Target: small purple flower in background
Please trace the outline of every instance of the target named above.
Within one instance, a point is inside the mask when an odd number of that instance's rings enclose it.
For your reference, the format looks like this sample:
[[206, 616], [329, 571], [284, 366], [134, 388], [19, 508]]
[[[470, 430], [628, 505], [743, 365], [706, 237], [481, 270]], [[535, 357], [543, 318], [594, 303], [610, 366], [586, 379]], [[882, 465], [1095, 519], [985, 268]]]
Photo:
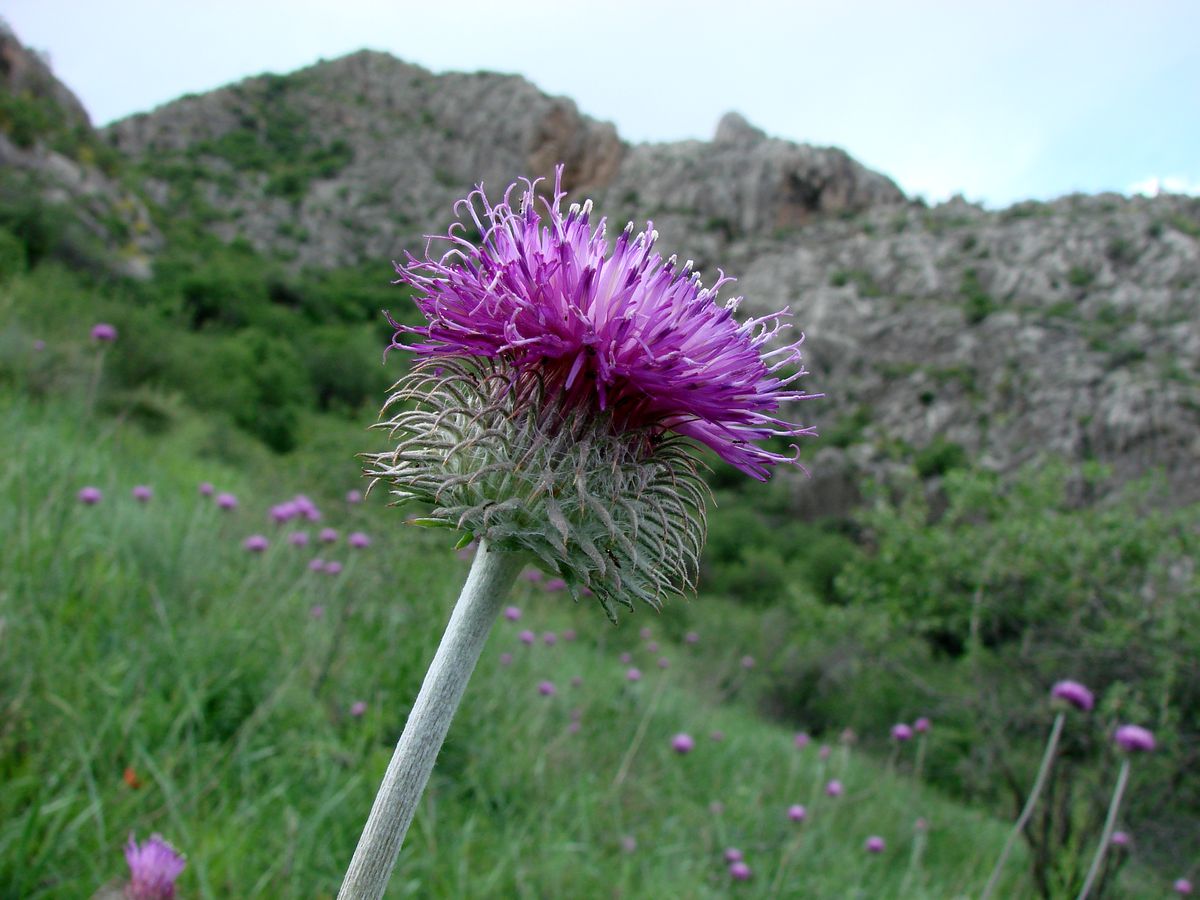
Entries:
[[571, 642], [575, 640], [577, 636], [575, 629], [568, 628], [563, 631], [562, 635], [563, 641]]
[[825, 791], [826, 795], [830, 797], [841, 797], [844, 793], [844, 787], [841, 781], [836, 779], [833, 779], [826, 784]]
[[886, 844], [883, 838], [879, 836], [869, 836], [865, 842], [865, 848], [869, 853], [876, 854], [882, 853], [886, 849]]
[[124, 851], [125, 857], [130, 869], [130, 882], [125, 892], [130, 900], [172, 900], [175, 896], [175, 882], [185, 867], [187, 861], [177, 851], [158, 834], [154, 834], [145, 842], [139, 845], [131, 833]]
[[1052, 698], [1064, 701], [1083, 711], [1089, 711], [1093, 709], [1094, 703], [1094, 696], [1090, 690], [1078, 682], [1063, 679], [1052, 686], [1051, 693]]
[[804, 749], [810, 744], [811, 738], [806, 732], [797, 732], [794, 738], [794, 746], [798, 749]]
[[314, 620], [318, 620], [324, 617], [325, 611], [324, 605], [319, 603], [313, 605], [310, 609], [310, 615]]
[[669, 668], [670, 662], [668, 658], [664, 657], [660, 657], [657, 661], [658, 667], [663, 670]]
[[359, 700], [354, 702], [351, 706], [349, 712], [352, 717], [359, 718], [365, 714], [368, 705], [363, 701]]
[[362, 502], [363, 498], [362, 492], [358, 490], [349, 490], [345, 496], [345, 502], [349, 504], [357, 504]]
[[732, 863], [741, 861], [744, 859], [744, 855], [740, 849], [731, 846], [724, 851], [724, 858], [727, 863]]
[[640, 670], [634, 667], [627, 670], [626, 675], [626, 679], [631, 682], [636, 682], [641, 680], [642, 674]]
[[324, 543], [335, 543], [338, 539], [338, 532], [332, 528], [327, 527], [320, 530], [319, 535], [319, 540]]
[[323, 559], [318, 557], [319, 558], [313, 558], [308, 564], [308, 571], [319, 572], [324, 570], [325, 563]]
[[534, 644], [536, 637], [533, 631], [525, 629], [518, 634], [518, 638], [520, 642], [528, 646]]
[[805, 806], [798, 804], [794, 804], [788, 807], [787, 814], [789, 820], [793, 822], [801, 822], [805, 821], [807, 814]]
[[212, 496], [215, 490], [213, 485], [209, 482], [201, 482], [198, 486], [198, 491], [201, 496]]
[[299, 511], [295, 504], [289, 501], [284, 503], [273, 506], [269, 511], [269, 516], [274, 523], [279, 524], [284, 523], [299, 515]]
[[324, 568], [325, 573], [331, 575], [336, 575], [341, 573], [343, 569], [342, 563], [338, 561], [326, 561]]
[[920, 734], [925, 734], [931, 729], [931, 720], [927, 717], [918, 717], [913, 724], [913, 730]]
[[499, 661], [501, 665], [506, 666], [511, 665], [513, 658], [512, 654], [509, 652], [504, 652], [500, 654]]
[[689, 735], [685, 733], [678, 733], [671, 740], [672, 749], [677, 753], [681, 755], [685, 755], [694, 749], [695, 743], [693, 738]]
[[583, 684], [583, 680], [582, 676], [576, 675], [571, 678], [570, 683], [572, 687], [579, 687]]
[[365, 533], [356, 531], [349, 534], [347, 539], [348, 545], [354, 548], [361, 549], [370, 546], [371, 540]]
[[1178, 878], [1173, 884], [1173, 889], [1177, 894], [1184, 895], [1188, 895], [1192, 894], [1193, 890], [1192, 882], [1186, 878]]
[[537, 687], [538, 693], [547, 697], [552, 696], [556, 693], [556, 689], [553, 683], [547, 680], [542, 680]]
[[302, 517], [313, 522], [321, 520], [321, 514], [319, 510], [310, 498], [302, 494], [298, 494], [292, 499], [291, 504], [297, 516]]
[[839, 742], [845, 745], [853, 745], [857, 740], [857, 735], [853, 728], [848, 727], [843, 729], [839, 736]]
[[547, 592], [560, 592], [566, 589], [566, 582], [561, 578], [550, 578], [544, 582], [544, 587]]
[[46, 348], [46, 342], [41, 339], [37, 339], [33, 341], [33, 350], [40, 352]]
[[1156, 744], [1153, 734], [1149, 730], [1136, 725], [1128, 724], [1119, 727], [1114, 734], [1114, 740], [1122, 750], [1129, 752], [1145, 752], [1154, 751]]
[[622, 664], [627, 665], [632, 661], [632, 655], [628, 652], [624, 652], [620, 654], [619, 660]]
[[99, 503], [102, 499], [102, 493], [99, 488], [92, 486], [86, 486], [79, 491], [77, 495], [77, 500], [84, 505], [94, 505]]
[[215, 502], [220, 509], [227, 510], [234, 510], [238, 505], [238, 501], [235, 495], [231, 493], [221, 493], [217, 495]]
[[754, 668], [756, 664], [756, 661], [754, 657], [750, 655], [744, 655], [741, 660], [741, 667], [748, 670]]
[[723, 731], [718, 729], [711, 731], [709, 736], [712, 741], [717, 742], [722, 742], [725, 736]]
[[578, 721], [570, 721], [567, 727], [567, 732], [570, 734], [575, 734], [580, 732], [581, 728], [581, 723]]
[[531, 583], [536, 583], [543, 580], [544, 576], [542, 572], [535, 568], [527, 568], [521, 572], [522, 579]]
[[819, 758], [823, 761], [828, 759], [832, 753], [832, 749], [828, 744], [823, 744], [819, 749]]
[[648, 640], [652, 637], [653, 631], [648, 627], [642, 627], [639, 632], [639, 634], [642, 640]]
[[699, 634], [694, 631], [688, 631], [685, 636], [685, 643], [691, 645], [697, 644], [699, 641]]
[[297, 531], [289, 534], [288, 539], [289, 544], [296, 546], [307, 546], [309, 543], [309, 533], [306, 531]]
[[1127, 847], [1132, 843], [1130, 835], [1124, 831], [1114, 831], [1111, 837], [1110, 841], [1113, 846], [1120, 847]]
[[269, 548], [269, 540], [263, 535], [256, 534], [248, 537], [243, 541], [243, 546], [247, 551], [255, 553], [260, 553]]
[[898, 742], [906, 742], [912, 739], [913, 735], [913, 730], [908, 724], [902, 723], [897, 723], [891, 729], [891, 735], [892, 739]]
[[636, 851], [637, 847], [637, 840], [631, 835], [626, 835], [621, 838], [621, 846], [623, 851], [627, 853], [632, 853]]
[[657, 641], [650, 641], [646, 644], [646, 648], [649, 653], [657, 653], [659, 649], [659, 645]]
[[510, 605], [506, 607], [503, 613], [504, 618], [509, 621], [512, 622], [518, 621], [521, 617], [522, 613], [518, 607]]
[[741, 881], [749, 880], [752, 876], [752, 871], [745, 862], [738, 860], [729, 865], [729, 873], [734, 880]]
[[104, 343], [110, 343], [115, 341], [119, 335], [116, 327], [108, 323], [96, 323], [91, 330], [90, 335], [93, 340]]
[[152, 489], [148, 486], [144, 485], [137, 485], [132, 490], [132, 497], [139, 502], [144, 503], [148, 502], [152, 499], [153, 493]]
[[552, 632], [546, 632], [543, 636], [544, 643], [548, 646], [554, 646], [557, 642], [557, 635]]

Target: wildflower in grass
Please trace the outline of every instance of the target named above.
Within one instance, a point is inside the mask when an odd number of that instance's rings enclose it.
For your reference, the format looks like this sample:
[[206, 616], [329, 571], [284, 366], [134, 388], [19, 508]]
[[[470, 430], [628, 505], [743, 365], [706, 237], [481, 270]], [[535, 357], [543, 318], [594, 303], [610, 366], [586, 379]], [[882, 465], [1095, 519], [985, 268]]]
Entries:
[[810, 736], [805, 732], [798, 732], [794, 737], [793, 744], [798, 749], [804, 749], [810, 744], [811, 740]]
[[756, 661], [754, 657], [750, 655], [746, 655], [741, 658], [741, 664], [742, 668], [748, 670], [753, 669], [756, 665]]
[[185, 858], [158, 834], [153, 835], [145, 842], [139, 845], [131, 833], [125, 849], [125, 857], [130, 870], [130, 881], [126, 889], [126, 896], [131, 900], [172, 900], [175, 896], [175, 883], [186, 865]]
[[641, 680], [642, 674], [638, 668], [634, 667], [627, 670], [626, 675], [626, 679], [631, 682], [636, 682]]
[[528, 568], [522, 571], [521, 576], [522, 579], [531, 583], [536, 583], [542, 581], [544, 577], [543, 573], [539, 570], [535, 568]]
[[715, 742], [721, 742], [724, 740], [725, 736], [724, 732], [718, 729], [711, 731], [709, 735], [710, 739]]
[[578, 733], [581, 729], [581, 723], [578, 721], [570, 721], [567, 727], [567, 732], [570, 734], [574, 734]]
[[359, 718], [365, 714], [367, 707], [366, 701], [359, 700], [354, 702], [351, 706], [349, 712], [352, 717]]
[[215, 490], [213, 485], [209, 482], [201, 482], [198, 486], [198, 491], [201, 496], [212, 496]]
[[354, 489], [347, 492], [345, 496], [345, 502], [349, 504], [358, 504], [362, 502], [363, 498], [362, 492], [356, 489]]
[[1083, 685], [1077, 682], [1069, 680], [1063, 680], [1056, 683], [1051, 690], [1051, 697], [1057, 700], [1061, 700], [1082, 711], [1092, 711], [1094, 704], [1094, 697], [1091, 691]]
[[1193, 884], [1188, 878], [1178, 878], [1173, 884], [1173, 890], [1180, 895], [1191, 895], [1193, 892]]
[[333, 543], [337, 541], [339, 536], [337, 530], [329, 527], [321, 529], [319, 533], [319, 540], [323, 543]]
[[536, 640], [536, 636], [533, 631], [527, 629], [521, 631], [518, 635], [518, 640], [525, 645], [530, 646], [534, 644]]
[[619, 657], [620, 662], [625, 665], [628, 665], [632, 660], [632, 655], [628, 652], [622, 652]]
[[269, 517], [277, 524], [285, 523], [299, 515], [299, 511], [294, 503], [290, 502], [274, 505], [269, 511]]
[[505, 608], [503, 615], [506, 620], [513, 622], [517, 621], [521, 618], [522, 612], [517, 606], [509, 606]]
[[908, 724], [902, 723], [897, 723], [891, 727], [891, 736], [894, 741], [901, 743], [911, 740], [913, 736], [913, 730]]
[[648, 627], [642, 627], [639, 632], [640, 638], [643, 640], [648, 640], [652, 637], [653, 631]]
[[99, 488], [92, 486], [86, 486], [79, 491], [77, 495], [77, 500], [84, 505], [96, 505], [101, 501], [103, 496], [102, 492]]
[[310, 608], [310, 616], [315, 620], [319, 620], [324, 617], [325, 611], [325, 605], [317, 603]]
[[269, 540], [264, 536], [260, 534], [256, 534], [248, 537], [243, 541], [243, 547], [248, 551], [255, 553], [260, 553], [269, 548]]
[[33, 350], [39, 352], [45, 350], [46, 346], [46, 342], [41, 339], [35, 339], [32, 344]]
[[918, 717], [913, 724], [913, 730], [919, 734], [924, 734], [928, 733], [931, 727], [931, 720], [926, 717]]
[[842, 796], [844, 793], [844, 787], [841, 781], [836, 779], [833, 779], [828, 782], [825, 788], [825, 792], [827, 796], [836, 798]]
[[647, 651], [652, 654], [658, 652], [659, 646], [658, 641], [649, 641], [646, 645]]
[[1128, 847], [1132, 842], [1130, 835], [1124, 831], [1114, 831], [1110, 840], [1110, 842], [1113, 846], [1121, 848]]
[[552, 696], [556, 693], [556, 689], [553, 683], [547, 680], [542, 680], [537, 687], [538, 693], [544, 696]]
[[108, 323], [97, 323], [91, 328], [90, 335], [93, 340], [102, 343], [110, 343], [116, 341], [118, 334], [116, 327]]
[[660, 657], [657, 661], [657, 665], [659, 669], [664, 670], [670, 667], [670, 662], [668, 658], [664, 657]]
[[548, 592], [555, 593], [560, 592], [566, 589], [567, 585], [566, 580], [557, 577], [548, 579], [544, 583], [544, 589]]
[[513, 657], [511, 653], [507, 652], [500, 653], [499, 661], [501, 665], [506, 666], [510, 665], [513, 661]]
[[371, 540], [365, 533], [358, 531], [349, 534], [347, 540], [350, 547], [358, 549], [362, 549], [370, 546]]
[[1140, 726], [1127, 724], [1116, 729], [1113, 738], [1118, 747], [1125, 753], [1118, 774], [1117, 781], [1110, 802], [1102, 834], [1079, 896], [1079, 900], [1086, 900], [1098, 877], [1115, 828], [1124, 794], [1128, 783], [1131, 767], [1131, 758], [1134, 754], [1151, 752], [1155, 749], [1156, 743], [1152, 732]]
[[546, 632], [543, 636], [543, 642], [548, 646], [554, 646], [557, 642], [557, 635], [552, 632]]
[[881, 836], [871, 836], [866, 839], [864, 846], [869, 853], [876, 854], [882, 853], [886, 847], [886, 842]]
[[[669, 595], [694, 591], [704, 539], [707, 490], [695, 452], [697, 443], [755, 479], [766, 480], [776, 465], [796, 464], [798, 451], [784, 453], [759, 445], [770, 439], [795, 439], [813, 432], [781, 417], [781, 406], [808, 396], [792, 385], [801, 376], [800, 341], [783, 343], [787, 310], [742, 322], [734, 316], [739, 299], [718, 306], [717, 294], [730, 280], [722, 275], [706, 290], [693, 270], [655, 252], [653, 227], [636, 237], [631, 226], [609, 247], [603, 219], [593, 227], [590, 203], [564, 210], [559, 167], [551, 197], [540, 197], [534, 183], [511, 187], [495, 205], [478, 189], [458, 206], [464, 218], [442, 239], [430, 239], [423, 259], [409, 254], [396, 270], [426, 320], [416, 327], [395, 323], [393, 346], [419, 355], [388, 400], [393, 449], [368, 456], [370, 475], [390, 483], [396, 500], [426, 503], [425, 523], [458, 529], [481, 544], [444, 645], [450, 666], [435, 663], [424, 697], [439, 713], [425, 720], [421, 696], [408, 720], [419, 754], [403, 736], [345, 883], [346, 894], [380, 895], [431, 766], [450, 716], [486, 636], [465, 610], [487, 596], [488, 622], [529, 556], [577, 599], [594, 595], [609, 617], [640, 602], [657, 609]], [[445, 670], [456, 686], [438, 688]], [[480, 236], [474, 243], [462, 234], [468, 226]]]
[[217, 495], [215, 502], [220, 509], [228, 511], [235, 509], [238, 505], [238, 500], [236, 496], [231, 493], [221, 493]]
[[295, 531], [288, 535], [288, 541], [290, 545], [303, 547], [309, 544], [310, 537], [308, 531]]
[[313, 558], [308, 564], [308, 570], [315, 572], [320, 572], [324, 570], [325, 562], [323, 558]]
[[131, 493], [133, 498], [139, 502], [146, 503], [152, 500], [153, 492], [151, 487], [144, 485], [138, 485], [133, 488]]
[[727, 863], [732, 863], [741, 861], [745, 858], [743, 853], [739, 848], [731, 847], [724, 850], [724, 858]]
[[562, 637], [564, 641], [571, 642], [575, 640], [577, 636], [576, 630], [569, 628], [563, 630]]
[[807, 811], [805, 806], [798, 804], [794, 804], [788, 807], [787, 816], [790, 821], [798, 823], [806, 820], [807, 816]]
[[581, 686], [583, 683], [583, 679], [580, 675], [576, 675], [571, 678], [570, 682], [571, 686], [576, 688]]
[[637, 848], [637, 842], [634, 836], [626, 835], [621, 838], [621, 846], [624, 852], [629, 853], [635, 852]]
[[694, 749], [695, 743], [694, 739], [688, 733], [679, 733], [674, 736], [671, 741], [672, 748], [677, 754], [685, 755]]
[[729, 869], [729, 873], [734, 880], [742, 881], [746, 881], [751, 878], [753, 873], [749, 866], [743, 861], [739, 860], [730, 864]]
[[325, 562], [324, 570], [326, 574], [332, 575], [336, 575], [341, 573], [343, 569], [343, 566], [341, 562], [334, 560]]
[[691, 645], [697, 644], [699, 641], [699, 634], [694, 631], [690, 631], [685, 634], [685, 643]]
[[818, 753], [819, 759], [823, 761], [828, 760], [832, 752], [831, 745], [823, 744], [819, 749]]

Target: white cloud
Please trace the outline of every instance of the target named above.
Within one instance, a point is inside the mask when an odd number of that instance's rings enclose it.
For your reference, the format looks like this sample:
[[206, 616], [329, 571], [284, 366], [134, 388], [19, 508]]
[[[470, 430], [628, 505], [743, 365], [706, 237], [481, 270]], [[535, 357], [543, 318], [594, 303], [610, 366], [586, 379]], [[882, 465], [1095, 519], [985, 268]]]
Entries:
[[1172, 175], [1163, 177], [1151, 176], [1130, 184], [1126, 192], [1131, 195], [1138, 194], [1152, 197], [1161, 194], [1175, 194], [1200, 195], [1200, 180], [1192, 179], [1186, 177]]

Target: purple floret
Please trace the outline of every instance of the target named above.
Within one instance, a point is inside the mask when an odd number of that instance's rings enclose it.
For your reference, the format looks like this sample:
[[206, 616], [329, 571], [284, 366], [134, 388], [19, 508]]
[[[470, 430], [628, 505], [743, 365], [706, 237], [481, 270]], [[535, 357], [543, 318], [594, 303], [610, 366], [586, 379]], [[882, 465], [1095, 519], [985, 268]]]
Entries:
[[1156, 743], [1153, 735], [1149, 730], [1136, 725], [1128, 724], [1118, 727], [1114, 735], [1114, 740], [1121, 749], [1130, 752], [1149, 752], [1155, 749]]
[[[392, 346], [431, 356], [503, 358], [523, 376], [536, 379], [567, 405], [610, 412], [614, 428], [670, 430], [704, 443], [732, 465], [762, 481], [773, 465], [797, 462], [794, 455], [772, 452], [753, 443], [774, 437], [792, 438], [813, 434], [812, 429], [772, 416], [782, 403], [814, 397], [788, 385], [806, 373], [800, 364], [800, 340], [768, 350], [766, 346], [787, 329], [788, 310], [740, 322], [733, 315], [741, 297], [717, 305], [717, 291], [732, 280], [721, 272], [713, 286], [704, 289], [689, 263], [682, 267], [654, 251], [656, 236], [651, 223], [637, 236], [629, 225], [610, 248], [603, 219], [593, 228], [590, 201], [563, 212], [562, 166], [557, 169], [553, 199], [537, 196], [534, 183], [524, 182], [519, 205], [509, 202], [518, 185], [507, 188], [502, 202], [493, 206], [480, 187], [459, 204], [482, 236], [478, 247], [462, 237], [462, 223], [456, 223], [446, 236], [432, 238], [423, 260], [410, 255], [396, 268], [400, 281], [412, 287], [427, 324], [416, 327], [397, 324]], [[446, 243], [440, 256], [430, 251], [435, 240]], [[418, 343], [403, 345], [405, 335], [416, 335]]]
[[131, 900], [172, 900], [175, 896], [175, 882], [186, 865], [185, 859], [159, 835], [155, 834], [140, 846], [131, 834], [124, 851], [131, 875], [127, 893]]
[[1094, 697], [1091, 691], [1083, 685], [1077, 682], [1069, 680], [1058, 681], [1052, 688], [1051, 694], [1054, 698], [1064, 700], [1082, 711], [1089, 711], [1093, 709], [1094, 703]]

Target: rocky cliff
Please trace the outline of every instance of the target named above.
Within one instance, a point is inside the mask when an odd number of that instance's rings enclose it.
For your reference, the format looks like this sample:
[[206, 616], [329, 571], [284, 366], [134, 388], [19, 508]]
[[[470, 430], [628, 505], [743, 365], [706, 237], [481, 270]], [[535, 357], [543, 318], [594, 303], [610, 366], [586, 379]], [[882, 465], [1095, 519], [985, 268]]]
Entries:
[[519, 175], [546, 175], [561, 160], [573, 197], [588, 196], [614, 222], [652, 219], [665, 247], [713, 272], [717, 265], [738, 276], [747, 309], [758, 312], [789, 305], [807, 336], [808, 387], [828, 395], [800, 413], [820, 425], [824, 437], [806, 448], [815, 477], [796, 483], [799, 509], [841, 511], [856, 501], [862, 477], [913, 460], [930, 478], [970, 458], [1004, 471], [1049, 453], [1112, 464], [1122, 480], [1162, 466], [1181, 500], [1200, 500], [1200, 373], [1200, 200], [1184, 197], [1077, 196], [992, 211], [957, 200], [932, 208], [906, 198], [889, 179], [866, 169], [841, 151], [774, 140], [733, 113], [719, 123], [713, 140], [630, 146], [607, 124], [582, 116], [570, 100], [548, 96], [520, 77], [484, 73], [435, 75], [381, 53], [364, 51], [285, 76], [261, 76], [115, 123], [103, 137], [133, 168], [160, 221], [183, 220], [302, 266], [335, 267], [397, 258], [406, 248], [420, 252], [424, 232], [443, 230], [453, 202], [480, 180], [496, 193]]

